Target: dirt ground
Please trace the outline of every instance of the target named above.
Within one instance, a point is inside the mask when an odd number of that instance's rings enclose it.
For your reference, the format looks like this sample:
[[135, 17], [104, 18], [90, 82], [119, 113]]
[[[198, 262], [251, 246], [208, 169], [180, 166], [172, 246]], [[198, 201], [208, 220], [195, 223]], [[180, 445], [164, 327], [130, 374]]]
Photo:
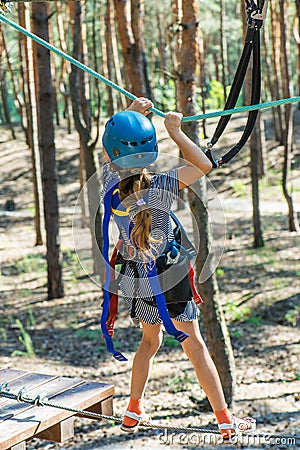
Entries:
[[[249, 153], [246, 149], [228, 167], [212, 172], [209, 177], [209, 199], [213, 206], [210, 210], [215, 250], [221, 254], [216, 270], [222, 303], [235, 354], [237, 385], [234, 404], [231, 410], [237, 415], [251, 415], [257, 419], [258, 433], [278, 433], [284, 435], [300, 435], [300, 369], [299, 365], [300, 283], [299, 234], [288, 232], [287, 209], [280, 187], [282, 148], [275, 145], [271, 131], [268, 127], [267, 175], [261, 182], [261, 215], [265, 245], [262, 249], [253, 249], [251, 195], [249, 172]], [[76, 134], [67, 135], [63, 125], [56, 135], [59, 182], [59, 192], [65, 295], [63, 299], [47, 300], [45, 253], [45, 246], [34, 247], [35, 238], [33, 226], [33, 200], [30, 170], [30, 156], [21, 131], [17, 129], [17, 140], [13, 141], [8, 130], [2, 126], [0, 141], [1, 152], [0, 247], [1, 252], [0, 367], [65, 376], [80, 377], [87, 380], [108, 382], [115, 384], [114, 413], [121, 417], [128, 401], [131, 362], [141, 334], [140, 329], [132, 325], [122, 304], [117, 325], [115, 341], [130, 360], [126, 363], [119, 363], [112, 359], [107, 352], [99, 331], [101, 292], [99, 286], [92, 282], [80, 264], [73, 247], [73, 234], [88, 232], [79, 228], [76, 220], [72, 229], [74, 207], [79, 193], [78, 172], [78, 140]], [[165, 336], [163, 345], [156, 358], [146, 395], [146, 408], [155, 422], [175, 426], [199, 426], [217, 429], [215, 420], [205, 401], [205, 396], [198, 384], [190, 363], [172, 340]], [[218, 442], [196, 435], [164, 435], [158, 430], [143, 430], [133, 436], [123, 435], [115, 423], [77, 418], [75, 438], [61, 445], [34, 439], [26, 445], [29, 450], [38, 449], [128, 449], [138, 447], [153, 449], [223, 448]], [[300, 117], [296, 116], [297, 131], [291, 176], [296, 207], [300, 212]], [[239, 442], [237, 447], [296, 448], [293, 442], [279, 441]], [[225, 148], [236, 141], [242, 122], [235, 118], [222, 144]], [[160, 119], [154, 118], [159, 134], [161, 151], [167, 151], [169, 144]], [[189, 210], [177, 211], [185, 226], [191, 231]], [[14, 199], [16, 207], [14, 211], [6, 211], [6, 200]], [[21, 342], [26, 334], [33, 346]], [[79, 250], [81, 261], [88, 272], [88, 266]], [[226, 222], [226, 239], [223, 233]], [[23, 333], [18, 320], [23, 324]]]

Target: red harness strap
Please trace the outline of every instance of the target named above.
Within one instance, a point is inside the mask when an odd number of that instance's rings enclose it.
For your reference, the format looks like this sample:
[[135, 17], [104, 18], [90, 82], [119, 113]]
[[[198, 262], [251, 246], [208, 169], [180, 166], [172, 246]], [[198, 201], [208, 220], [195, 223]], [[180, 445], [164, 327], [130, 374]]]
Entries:
[[198, 292], [196, 287], [194, 277], [195, 279], [195, 274], [194, 269], [191, 263], [189, 261], [189, 275], [190, 283], [192, 290], [193, 295], [193, 299], [196, 305], [203, 303], [203, 300]]
[[[109, 312], [106, 324], [110, 337], [113, 337], [114, 331], [114, 325], [117, 318], [118, 312], [118, 292], [116, 291], [112, 293], [110, 291], [110, 297]], [[118, 252], [122, 242], [120, 241], [119, 240], [115, 247], [111, 258], [110, 261], [111, 272], [111, 276], [110, 280], [113, 281], [115, 280], [115, 268]]]

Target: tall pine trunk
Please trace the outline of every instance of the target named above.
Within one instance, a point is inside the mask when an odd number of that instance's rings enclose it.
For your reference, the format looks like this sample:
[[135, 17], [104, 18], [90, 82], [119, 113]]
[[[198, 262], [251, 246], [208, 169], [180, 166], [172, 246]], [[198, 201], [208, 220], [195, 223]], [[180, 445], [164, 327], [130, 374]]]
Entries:
[[[235, 383], [235, 367], [233, 353], [229, 336], [219, 298], [216, 278], [210, 263], [210, 271], [204, 281], [199, 284], [200, 291], [204, 301], [202, 307], [204, 328], [210, 353], [215, 363], [221, 379], [226, 401], [230, 405], [233, 399]], [[183, 0], [182, 7], [183, 16], [182, 21], [185, 25], [182, 30], [182, 42], [180, 50], [178, 71], [179, 75], [178, 88], [178, 108], [185, 115], [196, 115], [196, 84], [195, 79], [197, 47], [198, 10], [196, 1]], [[206, 192], [206, 180], [204, 177], [195, 184], [188, 194], [191, 211], [195, 218], [200, 237], [200, 244], [199, 253], [196, 260], [196, 271], [198, 278], [207, 262], [213, 257], [210, 251], [211, 238], [209, 227]], [[199, 125], [197, 121], [184, 123], [183, 130], [198, 145]]]
[[[293, 139], [293, 114], [292, 105], [290, 104], [284, 106], [284, 127], [283, 134], [284, 156], [282, 178], [282, 187], [284, 196], [288, 206], [288, 211], [289, 231], [300, 231], [297, 214], [294, 208], [293, 197], [288, 187], [289, 173], [291, 166], [292, 141]], [[280, 58], [282, 77], [283, 96], [288, 99], [292, 94], [291, 83], [291, 78], [289, 65], [290, 63], [290, 49], [288, 27], [289, 27], [288, 6], [289, 2], [279, 1], [280, 9], [280, 19], [281, 41], [281, 58]]]
[[[64, 297], [64, 292], [62, 276], [62, 259], [60, 250], [59, 229], [59, 209], [57, 191], [57, 179], [56, 156], [54, 136], [53, 115], [53, 92], [51, 75], [50, 58], [49, 50], [41, 46], [35, 44], [34, 47], [36, 72], [37, 78], [37, 91], [39, 144], [42, 157], [42, 177], [44, 197], [44, 208], [46, 235], [47, 257], [48, 283], [48, 299]], [[47, 3], [32, 3], [33, 29], [34, 33], [43, 39], [49, 42], [48, 23], [48, 7]]]
[[[90, 144], [91, 136], [91, 117], [88, 93], [89, 86], [86, 75], [79, 70], [76, 66], [72, 65], [70, 77], [70, 90], [74, 121], [76, 129], [79, 135], [80, 147], [84, 160], [85, 178], [87, 182], [87, 190], [89, 210], [89, 221], [92, 243], [92, 249], [94, 268], [94, 274], [99, 275], [101, 280], [103, 279], [103, 265], [101, 261], [102, 238], [101, 229], [100, 200], [100, 186], [97, 178], [94, 151], [98, 137], [98, 131], [95, 141]], [[84, 63], [83, 45], [82, 38], [82, 9], [79, 2], [72, 2], [70, 5], [70, 12], [72, 27], [73, 51], [72, 56]]]
[[127, 89], [137, 96], [143, 96], [151, 98], [152, 96], [148, 79], [147, 73], [145, 52], [144, 43], [144, 29], [143, 16], [144, 4], [143, 0], [131, 0], [131, 20], [128, 19], [127, 0], [114, 0], [119, 39], [122, 50], [124, 65], [124, 77]]
[[[33, 191], [34, 195], [35, 215], [35, 245], [43, 245], [42, 233], [42, 229], [44, 225], [43, 218], [44, 209], [43, 206], [43, 194], [40, 152], [38, 134], [38, 125], [37, 102], [35, 94], [34, 56], [33, 53], [33, 40], [21, 34], [20, 46], [24, 72], [24, 98], [26, 98], [26, 141], [31, 153]], [[20, 3], [18, 6], [19, 24], [27, 29], [31, 29], [30, 16], [30, 10], [29, 5]]]

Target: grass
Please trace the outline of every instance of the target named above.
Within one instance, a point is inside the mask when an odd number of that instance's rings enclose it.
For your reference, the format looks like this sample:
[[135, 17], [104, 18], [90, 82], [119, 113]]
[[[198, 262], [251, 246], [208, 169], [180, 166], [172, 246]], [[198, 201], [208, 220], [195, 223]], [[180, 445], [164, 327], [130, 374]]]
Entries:
[[97, 341], [102, 338], [101, 337], [100, 329], [89, 329], [81, 328], [75, 331], [75, 337], [80, 339], [81, 340]]
[[12, 357], [17, 356], [21, 356], [34, 357], [36, 356], [33, 343], [31, 337], [20, 320], [16, 318], [15, 324], [18, 329], [20, 333], [20, 335], [18, 339], [25, 348], [25, 351], [17, 350], [13, 351], [11, 355]]
[[230, 186], [234, 192], [238, 197], [245, 197], [247, 193], [247, 188], [245, 184], [240, 180], [235, 180], [230, 183]]
[[47, 269], [45, 257], [44, 257], [40, 255], [32, 254], [28, 254], [21, 259], [15, 262], [13, 266], [13, 267], [17, 273], [18, 274], [31, 273], [33, 272], [38, 273], [42, 273], [46, 272]]
[[300, 306], [296, 306], [295, 308], [288, 310], [286, 314], [285, 315], [285, 320], [295, 328], [300, 321]]
[[163, 343], [163, 347], [172, 348], [180, 347], [181, 346], [180, 342], [177, 341], [174, 337], [167, 334], [164, 335]]
[[171, 392], [176, 393], [184, 391], [192, 391], [196, 384], [198, 387], [198, 382], [196, 378], [197, 377], [190, 377], [188, 373], [184, 371], [183, 375], [179, 375], [171, 378], [168, 382], [169, 387], [171, 388], [170, 390]]

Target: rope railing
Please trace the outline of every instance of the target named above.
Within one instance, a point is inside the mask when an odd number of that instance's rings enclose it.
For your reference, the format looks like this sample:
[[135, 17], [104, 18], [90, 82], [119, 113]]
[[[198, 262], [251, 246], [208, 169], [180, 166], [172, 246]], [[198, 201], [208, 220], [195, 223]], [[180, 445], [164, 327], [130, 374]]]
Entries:
[[[108, 421], [122, 423], [122, 418], [83, 410], [51, 402], [46, 397], [46, 393], [40, 394], [33, 398], [28, 395], [26, 387], [22, 387], [17, 394], [11, 393], [7, 382], [5, 382], [0, 385], [0, 399], [1, 397], [26, 403], [34, 406], [41, 407], [45, 406], [59, 409], [67, 411], [87, 417], [97, 419], [103, 419]], [[141, 422], [139, 426], [146, 428], [192, 433], [199, 433], [212, 434], [222, 436], [219, 430], [203, 428], [201, 427], [184, 427], [156, 424], [151, 421], [148, 422]], [[242, 433], [237, 436], [240, 438], [246, 437], [259, 438], [263, 438], [269, 441], [272, 439], [289, 440], [290, 443], [292, 439], [295, 445], [300, 440], [300, 436], [292, 435], [286, 435], [271, 433], [250, 433], [244, 434]]]
[[[46, 48], [97, 79], [132, 100], [136, 99], [137, 97], [128, 91], [87, 66], [43, 39], [9, 19], [1, 13], [0, 16], [0, 21], [2, 21]], [[186, 116], [182, 118], [182, 122], [188, 122], [196, 120], [200, 120], [222, 116], [236, 114], [254, 110], [265, 109], [288, 104], [296, 103], [300, 102], [300, 96], [287, 98], [254, 105], [245, 106], [232, 109], [212, 112], [190, 116]], [[149, 109], [155, 114], [161, 117], [165, 118], [165, 113], [154, 107]], [[38, 0], [30, 0], [33, 1], [40, 1]], [[20, 1], [22, 0], [15, 0]]]

